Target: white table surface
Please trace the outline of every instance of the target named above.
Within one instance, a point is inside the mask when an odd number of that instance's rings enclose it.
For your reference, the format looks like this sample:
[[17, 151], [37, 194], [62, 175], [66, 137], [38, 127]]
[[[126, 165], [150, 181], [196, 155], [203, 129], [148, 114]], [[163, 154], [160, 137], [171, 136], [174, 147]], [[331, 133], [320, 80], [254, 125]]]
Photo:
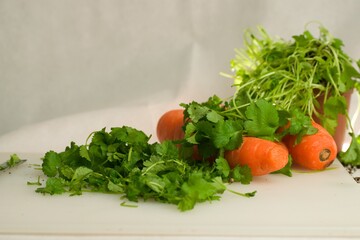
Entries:
[[[360, 225], [358, 219], [360, 212], [360, 188], [337, 160], [332, 166], [330, 170], [313, 173], [294, 172], [294, 176], [290, 178], [282, 175], [271, 175], [260, 177], [256, 177], [250, 185], [233, 184], [229, 188], [241, 192], [257, 190], [255, 198], [244, 198], [226, 191], [220, 201], [199, 204], [193, 210], [186, 212], [179, 212], [174, 205], [157, 203], [151, 201], [138, 203], [136, 208], [120, 207], [121, 200], [119, 195], [113, 195], [92, 193], [71, 197], [66, 194], [53, 196], [39, 194], [35, 192], [36, 187], [27, 185], [27, 181], [36, 181], [41, 172], [35, 169], [31, 164], [40, 163], [41, 154], [19, 153], [20, 157], [28, 159], [27, 162], [10, 171], [0, 172], [0, 187], [1, 191], [0, 204], [0, 239], [160, 239], [191, 239], [195, 237], [202, 239], [243, 239], [310, 238], [360, 238]], [[6, 159], [9, 153], [0, 153], [0, 159]]]

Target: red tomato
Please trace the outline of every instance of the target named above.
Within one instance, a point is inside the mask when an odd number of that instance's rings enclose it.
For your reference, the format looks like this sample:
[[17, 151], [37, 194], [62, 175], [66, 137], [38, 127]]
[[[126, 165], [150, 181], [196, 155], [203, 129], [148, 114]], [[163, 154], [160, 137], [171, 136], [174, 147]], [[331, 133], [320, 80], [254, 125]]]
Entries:
[[157, 127], [157, 135], [159, 142], [162, 142], [166, 140], [179, 140], [184, 138], [184, 133], [182, 128], [184, 124], [184, 118], [183, 109], [175, 109], [167, 112], [162, 115], [158, 122]]

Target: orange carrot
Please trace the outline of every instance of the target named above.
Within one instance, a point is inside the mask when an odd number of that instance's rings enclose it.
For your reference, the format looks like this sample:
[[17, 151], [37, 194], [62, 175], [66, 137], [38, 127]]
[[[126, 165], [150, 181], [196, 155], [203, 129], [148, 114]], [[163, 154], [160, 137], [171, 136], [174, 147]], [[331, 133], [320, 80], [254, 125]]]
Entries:
[[184, 117], [183, 110], [181, 109], [174, 109], [169, 111], [168, 111], [161, 116], [158, 122], [157, 127], [157, 135], [159, 142], [162, 142], [166, 140], [180, 140], [184, 138], [184, 132], [182, 128], [184, 124]]
[[306, 135], [302, 137], [301, 141], [297, 144], [295, 144], [296, 138], [297, 136], [292, 135], [288, 135], [283, 138], [283, 141], [286, 145], [292, 158], [294, 163], [305, 168], [313, 170], [322, 170], [329, 166], [333, 162], [336, 157], [337, 152], [337, 148], [336, 143], [334, 139], [323, 127], [313, 121], [312, 124], [313, 126], [318, 129], [318, 132], [312, 135]]
[[237, 165], [241, 166], [246, 165], [250, 168], [253, 176], [259, 176], [267, 174], [281, 169], [287, 165], [288, 161], [288, 157], [289, 153], [286, 147], [283, 143], [279, 142], [275, 142], [258, 138], [252, 137], [243, 137], [243, 143], [238, 149], [230, 151], [226, 151], [224, 155], [228, 162], [231, 168], [233, 168]]

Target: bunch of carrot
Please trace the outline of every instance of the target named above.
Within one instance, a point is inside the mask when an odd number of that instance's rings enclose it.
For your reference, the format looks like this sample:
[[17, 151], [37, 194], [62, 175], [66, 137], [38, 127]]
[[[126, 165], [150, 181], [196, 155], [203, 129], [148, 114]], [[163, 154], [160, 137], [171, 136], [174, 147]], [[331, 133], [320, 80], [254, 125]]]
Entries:
[[[318, 131], [314, 134], [302, 136], [301, 140], [297, 142], [297, 135], [285, 135], [280, 142], [272, 141], [256, 137], [243, 136], [243, 141], [239, 148], [229, 151], [225, 151], [224, 157], [232, 168], [239, 164], [241, 166], [246, 165], [251, 169], [252, 176], [259, 176], [271, 173], [279, 170], [283, 168], [287, 165], [290, 155], [294, 164], [312, 170], [322, 170], [329, 166], [335, 159], [337, 154], [337, 147], [334, 139], [322, 126], [314, 122], [311, 123]], [[160, 142], [167, 140], [180, 140], [184, 138], [184, 117], [183, 110], [179, 109], [175, 109], [167, 112], [160, 117], [157, 126], [157, 137]], [[287, 124], [289, 128], [291, 123]], [[195, 156], [194, 159], [199, 158]]]

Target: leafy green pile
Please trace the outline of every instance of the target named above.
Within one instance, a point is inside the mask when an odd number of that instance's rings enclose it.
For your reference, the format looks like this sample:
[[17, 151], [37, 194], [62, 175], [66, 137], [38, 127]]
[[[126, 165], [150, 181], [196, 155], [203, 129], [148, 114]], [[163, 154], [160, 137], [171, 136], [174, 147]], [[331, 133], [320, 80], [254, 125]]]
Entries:
[[[49, 151], [43, 156], [42, 170], [48, 178], [45, 185], [37, 188], [36, 192], [47, 194], [62, 194], [67, 192], [71, 195], [79, 195], [85, 192], [98, 192], [119, 194], [131, 201], [136, 202], [140, 199], [146, 200], [151, 199], [161, 202], [175, 204], [181, 211], [190, 210], [199, 202], [216, 200], [220, 199], [220, 194], [227, 190], [242, 196], [249, 197], [255, 196], [255, 192], [243, 193], [236, 192], [227, 188], [227, 183], [238, 182], [248, 185], [252, 179], [251, 170], [246, 166], [237, 166], [231, 170], [227, 161], [224, 157], [224, 151], [237, 149], [242, 142], [244, 136], [254, 136], [279, 141], [286, 133], [299, 134], [315, 133], [311, 124], [311, 120], [299, 111], [289, 112], [277, 110], [272, 104], [264, 100], [258, 100], [247, 107], [243, 117], [237, 111], [229, 108], [230, 104], [221, 100], [216, 95], [202, 103], [192, 102], [188, 104], [183, 104], [185, 118], [190, 120], [184, 126], [185, 135], [184, 140], [149, 143], [150, 137], [141, 131], [127, 126], [112, 128], [109, 133], [104, 129], [90, 134], [84, 145], [78, 145], [73, 142], [62, 152]], [[277, 172], [291, 177], [291, 161], [287, 166]], [[294, 122], [289, 128], [281, 133], [275, 132], [278, 128], [285, 125], [290, 120]], [[194, 159], [194, 146], [195, 144], [203, 161]], [[213, 161], [207, 160], [213, 157]]]
[[[342, 50], [343, 42], [339, 39], [333, 37], [324, 27], [319, 26], [320, 35], [317, 39], [306, 29], [302, 35], [293, 36], [292, 41], [286, 41], [280, 38], [272, 38], [262, 27], [258, 27], [258, 36], [251, 30], [246, 31], [244, 37], [244, 48], [236, 51], [236, 56], [231, 62], [231, 67], [233, 74], [225, 76], [233, 78], [236, 91], [232, 99], [233, 108], [240, 109], [259, 99], [264, 99], [276, 105], [279, 109], [290, 110], [295, 108], [299, 109], [312, 118], [320, 120], [321, 124], [333, 135], [338, 122], [338, 114], [345, 115], [350, 129], [350, 134], [353, 140], [347, 152], [339, 154], [340, 160], [347, 164], [360, 165], [360, 148], [347, 112], [347, 104], [344, 94], [355, 88], [360, 92], [360, 74], [353, 64], [355, 62]], [[356, 62], [359, 69], [360, 60]]]
[[[187, 161], [180, 157], [179, 151], [175, 144], [169, 141], [150, 144], [148, 136], [143, 132], [127, 126], [113, 128], [107, 133], [104, 128], [91, 134], [91, 143], [79, 146], [73, 142], [64, 151], [59, 153], [52, 151], [47, 152], [43, 158], [42, 169], [48, 178], [44, 187], [37, 188], [36, 192], [50, 194], [60, 194], [68, 192], [72, 195], [79, 195], [83, 192], [96, 192], [120, 194], [129, 200], [136, 202], [140, 199], [146, 200], [151, 199], [161, 202], [176, 204], [181, 211], [192, 209], [196, 203], [205, 201], [218, 200], [220, 196], [227, 188], [226, 183], [235, 181], [247, 184], [251, 182], [252, 176], [248, 167], [238, 167], [231, 170], [226, 160], [218, 158], [213, 165], [205, 162]], [[247, 197], [255, 196], [255, 192], [237, 194]]]

